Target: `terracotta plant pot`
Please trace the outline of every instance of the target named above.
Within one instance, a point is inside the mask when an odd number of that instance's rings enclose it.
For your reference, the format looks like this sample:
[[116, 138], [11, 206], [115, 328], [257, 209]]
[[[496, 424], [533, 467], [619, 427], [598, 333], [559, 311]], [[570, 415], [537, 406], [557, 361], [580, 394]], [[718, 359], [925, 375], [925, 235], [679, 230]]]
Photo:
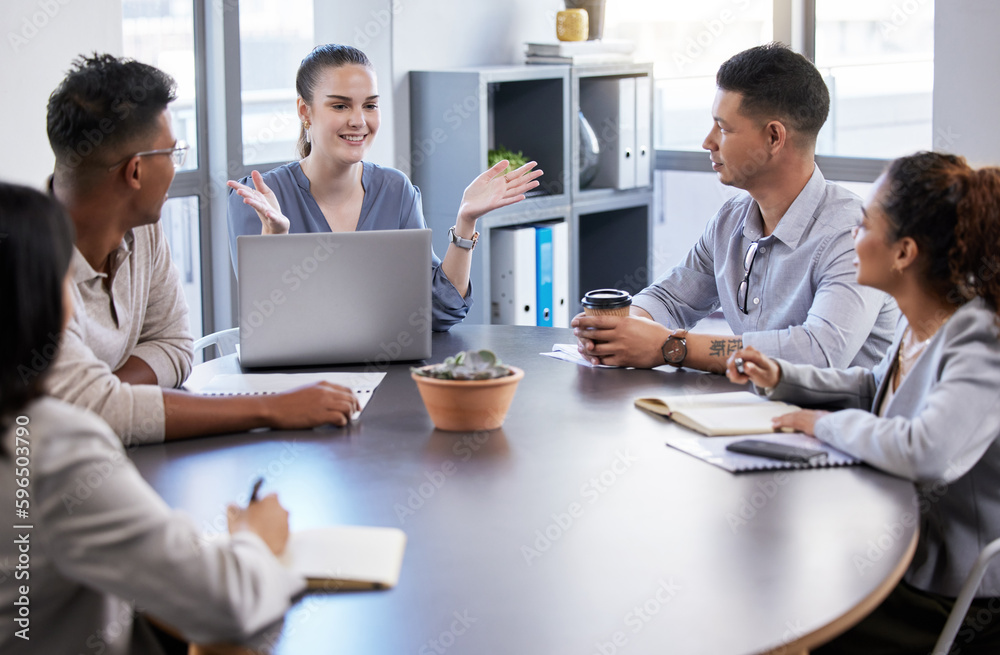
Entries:
[[522, 369], [511, 366], [512, 374], [506, 377], [484, 380], [449, 380], [433, 378], [411, 373], [431, 420], [439, 430], [466, 432], [498, 429], [502, 425], [518, 384], [525, 374]]

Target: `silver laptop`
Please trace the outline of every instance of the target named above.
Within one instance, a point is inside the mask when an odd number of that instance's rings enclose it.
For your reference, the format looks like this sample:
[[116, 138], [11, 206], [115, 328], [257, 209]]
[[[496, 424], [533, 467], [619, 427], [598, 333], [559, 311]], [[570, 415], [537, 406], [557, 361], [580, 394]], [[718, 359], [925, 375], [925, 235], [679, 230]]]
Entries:
[[379, 366], [395, 361], [424, 359], [431, 355], [431, 231], [427, 229], [403, 229], [395, 230], [237, 237], [241, 364], [246, 367], [267, 367], [333, 364], [367, 364]]

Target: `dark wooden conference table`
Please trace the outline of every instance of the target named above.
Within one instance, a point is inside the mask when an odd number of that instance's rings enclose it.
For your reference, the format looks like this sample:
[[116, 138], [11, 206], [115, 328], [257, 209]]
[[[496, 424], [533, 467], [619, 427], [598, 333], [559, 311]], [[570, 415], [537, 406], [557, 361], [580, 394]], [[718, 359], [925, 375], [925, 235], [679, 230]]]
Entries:
[[[143, 447], [131, 452], [137, 467], [170, 505], [188, 511], [203, 529], [224, 528], [225, 504], [246, 496], [256, 475], [266, 475], [265, 493], [275, 491], [290, 512], [292, 530], [334, 524], [400, 527], [409, 536], [398, 587], [387, 591], [306, 595], [288, 614], [274, 652], [291, 655], [334, 653], [397, 655], [405, 653], [595, 655], [658, 653], [732, 655], [775, 651], [795, 654], [823, 642], [874, 607], [898, 581], [913, 555], [916, 503], [912, 484], [866, 467], [733, 475], [663, 444], [667, 431], [683, 429], [632, 407], [638, 395], [735, 390], [725, 378], [684, 370], [593, 369], [539, 355], [557, 343], [574, 342], [567, 329], [461, 325], [433, 337], [433, 363], [463, 349], [489, 348], [526, 372], [501, 430], [462, 434], [434, 430], [405, 364], [392, 366], [356, 425], [307, 431], [262, 431]], [[239, 371], [232, 356], [199, 366], [196, 375]]]

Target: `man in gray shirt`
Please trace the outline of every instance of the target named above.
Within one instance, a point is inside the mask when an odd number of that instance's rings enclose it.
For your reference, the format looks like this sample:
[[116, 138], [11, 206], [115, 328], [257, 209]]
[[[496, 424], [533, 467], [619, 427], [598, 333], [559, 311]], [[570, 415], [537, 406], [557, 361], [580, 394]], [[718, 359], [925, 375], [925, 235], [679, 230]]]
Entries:
[[175, 98], [174, 81], [159, 69], [134, 61], [96, 54], [79, 60], [48, 100], [47, 130], [56, 159], [50, 190], [71, 217], [77, 233], [72, 263], [74, 314], [67, 327], [47, 381], [51, 395], [99, 414], [127, 445], [224, 432], [244, 431], [258, 427], [303, 428], [329, 423], [344, 425], [359, 405], [350, 390], [327, 382], [272, 396], [204, 397], [176, 390], [190, 372], [193, 358], [187, 308], [159, 219], [176, 168], [182, 163], [186, 147], [173, 136], [167, 105]]
[[[829, 93], [818, 70], [808, 60], [777, 43], [742, 51], [723, 64], [717, 75], [718, 91], [712, 109], [714, 124], [703, 144], [721, 183], [747, 191], [725, 203], [683, 262], [635, 297], [628, 317], [575, 317], [572, 322], [582, 355], [594, 363], [646, 368], [666, 364], [722, 372], [729, 354], [745, 345], [786, 360], [820, 366], [874, 366], [890, 344], [899, 310], [888, 294], [856, 284], [851, 230], [862, 218], [860, 198], [825, 179], [814, 161], [816, 139], [829, 111]], [[686, 329], [720, 307], [735, 336], [687, 333]]]

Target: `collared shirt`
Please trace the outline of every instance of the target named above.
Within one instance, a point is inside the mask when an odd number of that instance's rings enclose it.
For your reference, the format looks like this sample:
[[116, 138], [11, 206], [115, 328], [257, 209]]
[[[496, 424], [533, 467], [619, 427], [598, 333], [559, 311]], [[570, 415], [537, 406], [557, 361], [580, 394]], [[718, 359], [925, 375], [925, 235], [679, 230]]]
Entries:
[[[419, 190], [413, 186], [402, 172], [364, 161], [361, 182], [365, 192], [356, 231], [426, 228]], [[310, 190], [310, 181], [302, 170], [299, 161], [294, 161], [263, 174], [264, 183], [274, 192], [283, 213], [290, 221], [289, 233], [330, 232], [330, 227]], [[473, 293], [471, 279], [466, 296], [462, 297], [441, 268], [441, 260], [432, 252], [432, 329], [439, 331], [448, 330], [451, 326], [463, 320], [472, 304]], [[231, 190], [229, 197], [228, 216], [231, 256], [235, 269], [237, 262], [237, 236], [261, 234], [261, 222], [255, 211], [243, 202], [243, 198]], [[239, 181], [253, 188], [253, 181], [248, 176]]]
[[[165, 426], [164, 407], [161, 387], [178, 387], [190, 373], [193, 361], [193, 344], [189, 328], [188, 310], [177, 270], [173, 265], [162, 227], [157, 223], [129, 230], [110, 258], [111, 277], [94, 269], [76, 248], [72, 260], [74, 280], [73, 290], [74, 314], [65, 331], [57, 358], [47, 382], [52, 395], [95, 412], [105, 420], [126, 444], [163, 441]], [[124, 383], [114, 374], [132, 355], [142, 359], [156, 373], [157, 385], [135, 385]]]
[[[733, 333], [764, 354], [798, 363], [838, 367], [858, 365], [870, 368], [881, 359], [891, 341], [899, 313], [894, 300], [884, 292], [857, 284], [851, 230], [861, 216], [861, 199], [840, 186], [826, 182], [817, 165], [812, 175], [771, 234], [765, 238], [763, 221], [758, 204], [746, 192], [726, 201], [683, 262], [636, 296], [632, 303], [648, 312], [654, 320], [674, 328], [690, 328], [699, 320], [720, 307]], [[737, 292], [745, 274], [744, 261], [749, 245], [757, 240], [758, 247], [748, 284], [747, 315], [738, 308]]]

